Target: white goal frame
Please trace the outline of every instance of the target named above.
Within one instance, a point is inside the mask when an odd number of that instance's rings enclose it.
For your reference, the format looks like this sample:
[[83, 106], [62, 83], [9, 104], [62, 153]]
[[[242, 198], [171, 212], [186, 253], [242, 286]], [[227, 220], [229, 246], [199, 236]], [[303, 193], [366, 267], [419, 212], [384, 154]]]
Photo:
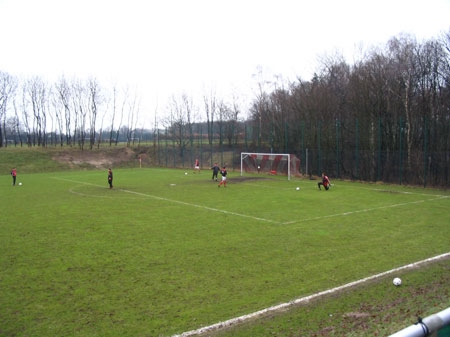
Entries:
[[291, 178], [291, 158], [292, 154], [278, 153], [259, 153], [247, 152], [243, 152], [241, 153], [240, 162], [240, 166], [241, 176], [243, 176], [244, 170], [244, 162], [243, 162], [246, 157], [250, 156], [254, 157], [255, 156], [258, 158], [263, 158], [268, 157], [272, 159], [273, 158], [280, 156], [286, 158], [287, 162], [287, 166], [288, 170], [287, 175], [289, 181]]

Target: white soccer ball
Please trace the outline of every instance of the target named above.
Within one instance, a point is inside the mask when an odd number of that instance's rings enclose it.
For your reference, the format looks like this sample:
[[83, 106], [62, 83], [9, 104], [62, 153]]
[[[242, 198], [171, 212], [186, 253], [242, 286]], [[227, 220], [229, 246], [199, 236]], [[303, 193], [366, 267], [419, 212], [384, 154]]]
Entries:
[[296, 190], [299, 191], [300, 189], [300, 187], [296, 187]]
[[20, 181], [18, 185], [21, 186], [22, 184]]
[[393, 279], [393, 284], [396, 286], [400, 286], [402, 282], [403, 281], [399, 278], [397, 277]]
[[186, 172], [183, 174], [187, 175], [189, 173]]

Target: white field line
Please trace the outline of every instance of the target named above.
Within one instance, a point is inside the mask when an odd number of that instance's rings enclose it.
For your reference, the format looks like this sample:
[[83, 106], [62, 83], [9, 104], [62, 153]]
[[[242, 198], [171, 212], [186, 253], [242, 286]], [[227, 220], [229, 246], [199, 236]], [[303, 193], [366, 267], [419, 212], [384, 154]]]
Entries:
[[375, 188], [368, 186], [363, 186], [355, 185], [351, 187], [346, 186], [345, 189], [348, 190], [358, 190], [363, 189], [371, 191], [381, 192], [394, 193], [401, 194], [418, 195], [430, 197], [432, 196], [437, 197], [447, 198], [450, 197], [450, 196], [447, 195], [437, 194], [421, 193], [408, 191], [394, 190], [386, 188]]
[[[79, 192], [78, 192], [74, 189], [81, 186], [83, 186], [83, 184], [76, 186], [69, 189], [69, 192], [76, 195], [85, 197], [94, 198], [104, 198], [111, 199], [114, 197], [112, 196], [107, 196], [93, 195], [85, 193]], [[54, 178], [57, 179], [59, 178]]]
[[[418, 195], [430, 197], [432, 196], [436, 197], [449, 198], [450, 196], [446, 195], [421, 193], [408, 191], [392, 190], [385, 188], [374, 188], [355, 185], [351, 187], [345, 186], [345, 190], [357, 190], [364, 189], [369, 191], [386, 192], [392, 193], [414, 195]], [[317, 182], [320, 180], [313, 181], [313, 183], [305, 186], [304, 181], [299, 180], [297, 185], [303, 190], [308, 190], [312, 189], [317, 190]], [[265, 185], [249, 182], [241, 182], [240, 184], [244, 185], [253, 186], [257, 188], [280, 189], [279, 187], [275, 186], [271, 186]], [[291, 187], [280, 188], [283, 190], [291, 190], [298, 186], [290, 186]], [[339, 182], [337, 185], [333, 183], [330, 185], [340, 187]]]
[[[223, 210], [202, 205], [195, 204], [177, 200], [165, 198], [149, 194], [122, 189], [116, 188], [114, 189], [127, 193], [131, 194], [138, 195], [154, 199], [167, 202], [174, 203], [186, 206], [194, 207], [220, 213], [241, 217], [248, 218], [254, 220], [266, 222], [275, 224], [279, 224], [279, 222], [268, 219], [257, 217], [251, 216], [244, 214]], [[99, 185], [62, 178], [54, 177], [55, 179], [81, 184], [105, 188]]]
[[424, 264], [450, 257], [450, 252], [448, 252], [437, 256], [416, 262], [396, 268], [377, 274], [330, 289], [314, 294], [296, 299], [288, 302], [273, 306], [248, 314], [224, 321], [208, 326], [174, 335], [171, 337], [186, 337], [198, 335], [208, 332], [217, 330], [235, 325], [243, 322], [272, 312], [276, 312], [303, 303], [307, 303], [311, 300], [327, 295], [332, 294], [345, 289], [376, 279], [407, 269], [411, 269], [423, 264]]
[[425, 203], [423, 202], [438, 200], [447, 198], [447, 196], [439, 196], [438, 198], [428, 199], [421, 200], [403, 203], [389, 205], [359, 210], [347, 212], [327, 215], [310, 218], [295, 220], [293, 221], [283, 222], [282, 225], [287, 225], [291, 224], [317, 220], [335, 217], [350, 215], [360, 213], [368, 212], [377, 210], [397, 207], [409, 205], [414, 204]]
[[[153, 195], [122, 189], [115, 188], [123, 192], [142, 196], [164, 201], [181, 204], [187, 206], [195, 207], [225, 214], [248, 218], [259, 221], [261, 221], [275, 224], [286, 225], [310, 221], [355, 214], [396, 207], [405, 206], [405, 205], [421, 203], [428, 201], [432, 201], [440, 199], [448, 198], [448, 196], [440, 195], [436, 198], [431, 199], [427, 199], [405, 203], [395, 204], [353, 211], [333, 214], [311, 218], [295, 220], [281, 223], [273, 220], [257, 217], [247, 215], [209, 207], [166, 198], [164, 198]], [[53, 177], [56, 179], [70, 182], [98, 187], [104, 187], [99, 185], [83, 182], [63, 178]], [[411, 192], [401, 192], [399, 193], [412, 194], [418, 194]], [[369, 190], [384, 191], [379, 189], [371, 189]], [[434, 195], [423, 194], [426, 196], [432, 196]]]
[[399, 194], [418, 195], [425, 196], [429, 196], [446, 197], [443, 195], [435, 195], [431, 194], [421, 193], [406, 191], [402, 191], [383, 189], [376, 188], [372, 188], [368, 190], [370, 190], [380, 192], [395, 193]]

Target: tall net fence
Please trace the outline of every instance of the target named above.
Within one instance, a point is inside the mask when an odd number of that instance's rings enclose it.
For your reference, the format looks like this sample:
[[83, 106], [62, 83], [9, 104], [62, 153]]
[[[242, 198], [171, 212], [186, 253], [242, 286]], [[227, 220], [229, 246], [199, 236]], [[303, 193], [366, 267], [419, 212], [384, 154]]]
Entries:
[[[322, 121], [314, 123], [299, 122], [298, 124], [279, 127], [277, 131], [263, 132], [258, 124], [252, 122], [234, 123], [233, 127], [208, 129], [206, 125], [197, 124], [193, 133], [186, 132], [183, 137], [177, 137], [169, 130], [159, 130], [151, 137], [143, 142], [149, 145], [153, 164], [164, 167], [193, 167], [195, 158], [199, 158], [202, 168], [209, 168], [216, 162], [233, 170], [240, 169], [240, 152], [275, 153], [288, 153], [300, 158], [300, 172], [304, 175], [319, 176], [324, 171], [329, 177], [356, 180], [429, 186], [450, 187], [450, 121], [445, 121], [438, 126], [441, 130], [437, 131], [425, 122], [422, 129], [411, 132], [407, 130], [401, 119], [395, 124], [387, 124], [381, 117], [376, 123], [365, 124], [355, 120], [347, 121], [335, 120], [327, 122]], [[274, 126], [265, 126], [269, 130], [275, 130]]]

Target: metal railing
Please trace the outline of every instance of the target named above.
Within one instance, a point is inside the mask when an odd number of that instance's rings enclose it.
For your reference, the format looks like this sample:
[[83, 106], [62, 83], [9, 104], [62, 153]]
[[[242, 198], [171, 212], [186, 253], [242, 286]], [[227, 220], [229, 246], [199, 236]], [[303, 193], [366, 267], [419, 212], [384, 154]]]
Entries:
[[[406, 328], [396, 333], [389, 336], [390, 337], [419, 337], [434, 336], [438, 337], [443, 336], [448, 336], [450, 335], [447, 331], [450, 326], [450, 307], [440, 312], [427, 317], [423, 319], [419, 318], [417, 323]], [[446, 332], [442, 331], [444, 328]]]

